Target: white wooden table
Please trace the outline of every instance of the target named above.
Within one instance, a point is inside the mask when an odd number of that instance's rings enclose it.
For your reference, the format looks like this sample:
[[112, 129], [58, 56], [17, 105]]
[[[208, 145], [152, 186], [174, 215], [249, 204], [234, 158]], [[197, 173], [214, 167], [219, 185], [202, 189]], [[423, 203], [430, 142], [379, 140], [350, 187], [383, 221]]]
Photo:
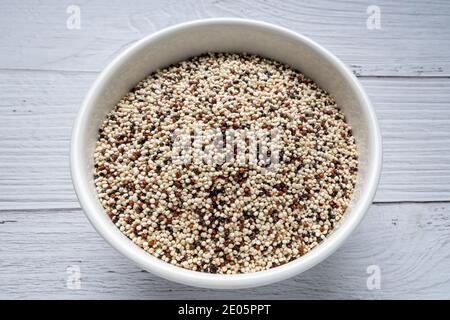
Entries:
[[[77, 1], [2, 1], [0, 6], [0, 298], [157, 298], [320, 298], [450, 298], [450, 2], [446, 0], [422, 1], [364, 1], [232, 0]], [[221, 16], [245, 17], [267, 21], [290, 28], [316, 40], [341, 58], [358, 75], [373, 101], [382, 129], [384, 149], [383, 174], [375, 202], [364, 221], [342, 248], [324, 262], [301, 275], [278, 284], [250, 290], [228, 291], [205, 290], [171, 283], [141, 270], [109, 247], [92, 228], [81, 211], [72, 187], [69, 172], [69, 146], [71, 126], [84, 95], [95, 78], [111, 59], [131, 43], [159, 29], [188, 20]], [[370, 4], [380, 8], [381, 29], [369, 29], [366, 22], [373, 9]], [[80, 29], [67, 28], [67, 20], [74, 11], [70, 5], [77, 5], [80, 10]], [[380, 268], [380, 289], [366, 285], [373, 268]], [[81, 284], [79, 288], [70, 281], [71, 269], [81, 271]]]

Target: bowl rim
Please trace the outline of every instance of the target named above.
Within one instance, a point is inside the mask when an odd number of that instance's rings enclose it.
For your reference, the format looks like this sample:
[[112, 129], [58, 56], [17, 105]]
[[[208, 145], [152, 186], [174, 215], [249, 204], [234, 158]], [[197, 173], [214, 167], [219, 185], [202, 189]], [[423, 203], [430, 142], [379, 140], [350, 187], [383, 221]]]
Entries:
[[[70, 171], [74, 188], [82, 209], [90, 222], [96, 230], [112, 247], [144, 269], [163, 278], [180, 283], [198, 287], [224, 289], [232, 289], [256, 287], [284, 280], [307, 270], [324, 260], [339, 248], [361, 221], [370, 206], [375, 195], [381, 173], [382, 157], [382, 145], [381, 134], [375, 112], [368, 96], [356, 77], [343, 62], [323, 47], [307, 37], [286, 28], [269, 23], [256, 20], [237, 18], [211, 18], [185, 22], [168, 27], [147, 36], [131, 45], [112, 60], [100, 74], [90, 88], [77, 114], [72, 131], [70, 151]], [[81, 167], [83, 161], [81, 149], [82, 148], [83, 122], [89, 117], [90, 111], [93, 107], [91, 103], [99, 93], [100, 88], [115, 72], [122, 63], [134, 52], [161, 38], [168, 37], [182, 29], [209, 25], [232, 25], [256, 27], [264, 31], [276, 31], [306, 44], [333, 64], [342, 74], [364, 104], [369, 120], [368, 132], [371, 157], [374, 164], [368, 171], [365, 181], [367, 189], [353, 209], [354, 213], [343, 222], [337, 230], [309, 253], [281, 266], [262, 271], [240, 274], [212, 274], [189, 270], [170, 264], [150, 255], [133, 243], [125, 236], [109, 221], [109, 224], [99, 218], [99, 214], [106, 215], [104, 211], [98, 212], [97, 207], [91, 200], [91, 195], [86, 186]]]

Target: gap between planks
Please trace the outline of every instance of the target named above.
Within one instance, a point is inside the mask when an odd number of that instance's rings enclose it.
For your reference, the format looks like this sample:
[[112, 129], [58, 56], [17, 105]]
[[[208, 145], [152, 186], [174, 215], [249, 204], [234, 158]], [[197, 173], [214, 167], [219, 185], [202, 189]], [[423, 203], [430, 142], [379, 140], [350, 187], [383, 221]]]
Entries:
[[[85, 211], [80, 207], [51, 207], [47, 208], [43, 208], [33, 209], [28, 208], [22, 209], [6, 209], [0, 208], [0, 214], [5, 213], [24, 213], [43, 214], [47, 214], [53, 212], [57, 213], [58, 212], [70, 212]], [[392, 202], [380, 201], [376, 201], [372, 202], [371, 206], [394, 206], [407, 205], [422, 204], [426, 205], [427, 204], [432, 205], [443, 204], [445, 205], [450, 204], [450, 200], [443, 200], [441, 201], [398, 201]], [[18, 222], [16, 221], [10, 221], [0, 220], [0, 225], [3, 222]]]
[[[80, 74], [99, 75], [103, 70], [79, 70], [57, 69], [19, 68], [0, 68], [0, 72], [40, 72], [44, 73], [67, 74]], [[421, 79], [450, 79], [450, 75], [388, 75], [390, 74], [382, 75], [360, 75], [353, 71], [351, 72], [359, 79]], [[346, 65], [352, 71], [352, 67], [346, 64]]]

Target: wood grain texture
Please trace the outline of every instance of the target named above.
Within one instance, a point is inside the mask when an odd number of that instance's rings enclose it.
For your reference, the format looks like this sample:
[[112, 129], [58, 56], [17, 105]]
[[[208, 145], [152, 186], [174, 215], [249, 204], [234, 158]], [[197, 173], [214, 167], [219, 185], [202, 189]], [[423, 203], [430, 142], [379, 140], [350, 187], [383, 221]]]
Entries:
[[[256, 0], [197, 0], [175, 1], [141, 0], [130, 3], [122, 1], [44, 1], [8, 1], [0, 1], [0, 28], [3, 32], [0, 41], [0, 68], [91, 71], [99, 71], [119, 52], [131, 43], [153, 32], [174, 24], [196, 19], [226, 16], [257, 19], [281, 25], [304, 34], [319, 42], [341, 58], [358, 74], [372, 76], [450, 76], [450, 34], [447, 29], [450, 22], [450, 2], [445, 0], [421, 2], [404, 0], [400, 1], [378, 0], [343, 1], [273, 0], [260, 1]], [[72, 4], [80, 5], [81, 12], [81, 30], [70, 30], [66, 28], [66, 21], [69, 16], [65, 9]], [[369, 30], [365, 24], [369, 16], [366, 12], [368, 5], [378, 5], [381, 11], [381, 30]]]
[[[0, 243], [0, 299], [32, 298], [191, 299], [248, 298], [323, 299], [338, 298], [431, 298], [450, 299], [450, 4], [448, 0], [418, 1], [358, 0], [332, 1], [284, 0], [137, 0], [132, 2], [114, 1], [15, 1], [0, 1], [0, 94]], [[200, 289], [179, 285], [159, 278], [141, 270], [107, 245], [91, 227], [80, 209], [71, 184], [69, 169], [69, 146], [72, 123], [86, 92], [98, 73], [121, 51], [135, 41], [153, 32], [174, 24], [195, 19], [225, 16], [262, 20], [290, 28], [314, 39], [338, 56], [358, 75], [373, 101], [382, 130], [384, 151], [383, 172], [376, 200], [362, 224], [341, 249], [321, 264], [295, 278], [273, 285], [255, 289], [226, 291]], [[381, 30], [370, 30], [366, 28], [367, 6], [376, 4], [381, 9]], [[81, 30], [66, 29], [67, 7], [74, 4], [81, 8]], [[381, 270], [381, 290], [367, 290], [368, 265], [378, 265]], [[69, 266], [80, 266], [82, 278], [81, 290], [69, 290], [66, 285]]]
[[[0, 209], [78, 208], [78, 203], [72, 188], [69, 169], [69, 144], [72, 124], [85, 93], [95, 77], [95, 73], [61, 72], [8, 71], [0, 73], [0, 91], [4, 93], [0, 108]], [[413, 201], [439, 201], [450, 200], [450, 116], [450, 79], [364, 78], [362, 81], [373, 101], [381, 125], [384, 149], [384, 160], [382, 176], [378, 192], [375, 201], [380, 202]]]
[[[450, 204], [388, 204], [372, 206], [365, 219], [357, 230], [335, 254], [314, 268], [292, 279], [276, 284], [254, 289], [225, 291], [200, 289], [172, 283], [143, 271], [108, 246], [89, 225], [81, 210], [7, 211], [0, 212], [0, 242], [9, 244], [2, 247], [0, 265], [0, 298], [48, 298], [177, 299], [261, 298], [276, 299], [387, 298], [450, 298], [450, 235], [448, 231], [450, 224]], [[381, 269], [381, 289], [367, 290], [367, 267], [375, 264]], [[69, 266], [79, 266], [81, 273], [81, 290], [69, 290], [66, 285], [68, 275], [66, 271]]]

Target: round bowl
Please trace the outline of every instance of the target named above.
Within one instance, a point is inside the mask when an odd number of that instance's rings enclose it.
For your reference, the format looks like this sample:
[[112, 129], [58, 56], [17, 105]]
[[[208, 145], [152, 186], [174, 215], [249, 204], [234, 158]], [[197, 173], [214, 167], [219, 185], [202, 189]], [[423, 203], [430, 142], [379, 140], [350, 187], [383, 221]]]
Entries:
[[[370, 205], [376, 191], [380, 173], [382, 156], [380, 131], [374, 111], [368, 97], [357, 79], [347, 67], [336, 57], [315, 42], [299, 34], [284, 28], [267, 23], [249, 20], [229, 18], [220, 18], [188, 22], [171, 27], [155, 33], [133, 44], [110, 63], [95, 81], [85, 99], [75, 122], [72, 135], [70, 160], [72, 178], [75, 190], [82, 207], [88, 218], [97, 231], [109, 244], [140, 267], [166, 279], [189, 285], [201, 287], [229, 289], [255, 287], [280, 281], [301, 273], [322, 261], [339, 248], [360, 222]], [[104, 211], [97, 197], [93, 179], [93, 153], [98, 134], [98, 129], [108, 113], [116, 104], [134, 85], [157, 69], [165, 67], [171, 64], [209, 51], [218, 52], [244, 52], [256, 54], [285, 63], [303, 72], [334, 97], [352, 128], [359, 154], [359, 169], [356, 186], [350, 205], [339, 225], [322, 243], [305, 255], [291, 262], [268, 270], [251, 273], [230, 275], [211, 274], [188, 270], [167, 263], [147, 253], [121, 233]]]

